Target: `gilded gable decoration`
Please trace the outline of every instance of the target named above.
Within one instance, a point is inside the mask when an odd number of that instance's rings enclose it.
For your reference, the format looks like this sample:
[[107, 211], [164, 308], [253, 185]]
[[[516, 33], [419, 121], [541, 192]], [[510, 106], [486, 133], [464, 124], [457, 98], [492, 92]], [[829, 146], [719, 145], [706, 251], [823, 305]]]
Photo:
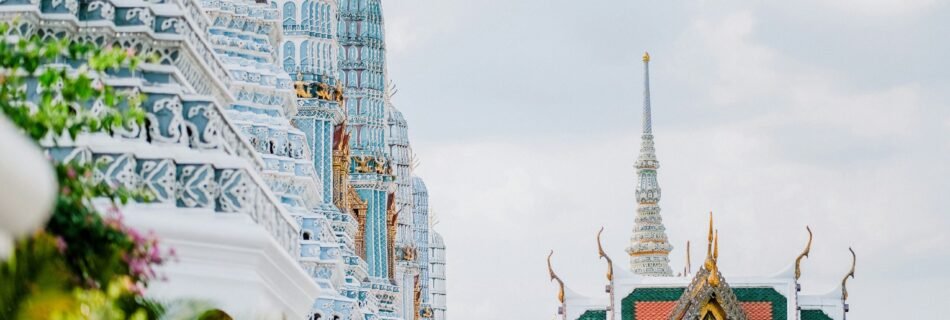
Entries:
[[746, 320], [746, 315], [735, 294], [720, 273], [717, 262], [718, 256], [718, 232], [714, 231], [712, 213], [710, 213], [710, 219], [707, 249], [707, 256], [704, 264], [693, 278], [690, 284], [676, 303], [669, 319], [674, 320]]

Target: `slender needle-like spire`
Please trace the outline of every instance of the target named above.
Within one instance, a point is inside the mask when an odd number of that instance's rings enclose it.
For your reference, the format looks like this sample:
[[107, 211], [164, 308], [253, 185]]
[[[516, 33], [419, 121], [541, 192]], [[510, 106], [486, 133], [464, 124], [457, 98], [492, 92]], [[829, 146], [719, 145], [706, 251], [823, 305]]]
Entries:
[[669, 264], [669, 253], [673, 247], [668, 241], [662, 221], [658, 204], [661, 195], [661, 191], [657, 181], [657, 170], [659, 166], [655, 153], [652, 129], [652, 119], [649, 80], [649, 54], [645, 53], [643, 57], [644, 69], [644, 92], [641, 146], [639, 158], [636, 163], [638, 178], [638, 185], [636, 191], [636, 196], [638, 204], [637, 215], [630, 245], [627, 249], [630, 259], [631, 271], [636, 274], [647, 276], [672, 276], [673, 272]]
[[649, 65], [650, 57], [648, 52], [645, 52], [643, 56], [644, 68], [644, 80], [643, 103], [643, 109], [642, 122], [643, 134], [652, 134], [652, 118], [651, 111], [650, 88]]

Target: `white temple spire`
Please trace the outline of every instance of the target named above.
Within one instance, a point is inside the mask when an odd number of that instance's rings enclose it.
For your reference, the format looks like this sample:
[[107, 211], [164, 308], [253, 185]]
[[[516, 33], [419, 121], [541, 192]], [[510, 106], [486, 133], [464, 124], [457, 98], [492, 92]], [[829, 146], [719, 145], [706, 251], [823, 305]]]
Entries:
[[639, 157], [636, 163], [638, 182], [636, 193], [638, 204], [637, 215], [630, 242], [627, 252], [630, 256], [631, 271], [636, 274], [647, 276], [673, 276], [668, 256], [673, 247], [668, 241], [662, 221], [658, 204], [662, 192], [657, 181], [657, 170], [659, 166], [655, 152], [652, 131], [652, 120], [649, 83], [649, 54], [645, 53], [643, 57], [644, 67], [644, 91], [641, 148]]
[[647, 51], [643, 54], [644, 70], [644, 80], [643, 103], [643, 107], [642, 124], [643, 134], [652, 134], [652, 125], [651, 104], [650, 97], [649, 74], [649, 65], [650, 57]]

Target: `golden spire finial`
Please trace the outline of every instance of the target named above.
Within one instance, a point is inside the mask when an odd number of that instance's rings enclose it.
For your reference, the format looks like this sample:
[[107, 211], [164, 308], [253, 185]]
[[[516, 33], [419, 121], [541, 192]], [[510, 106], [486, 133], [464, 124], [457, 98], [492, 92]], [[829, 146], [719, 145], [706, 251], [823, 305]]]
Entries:
[[710, 210], [709, 219], [708, 239], [707, 248], [707, 257], [712, 255], [711, 254], [711, 249], [713, 238], [713, 214]]
[[715, 287], [719, 285], [721, 280], [720, 280], [717, 263], [718, 255], [718, 229], [714, 233], [713, 225], [712, 212], [710, 212], [710, 220], [707, 250], [707, 256], [704, 263], [704, 267], [709, 273], [706, 282]]
[[842, 280], [842, 301], [846, 301], [848, 297], [848, 293], [846, 288], [846, 284], [849, 277], [854, 278], [855, 267], [856, 263], [856, 255], [853, 249], [850, 246], [849, 249], [852, 255], [852, 264], [851, 268], [849, 272]]
[[797, 258], [795, 262], [795, 279], [798, 280], [801, 275], [801, 271], [800, 264], [803, 258], [808, 256], [810, 252], [810, 248], [812, 243], [812, 232], [806, 224], [806, 229], [809, 235], [808, 240], [806, 247], [803, 251]]
[[715, 231], [714, 248], [713, 255], [711, 259], [707, 260], [707, 268], [709, 271], [709, 275], [707, 279], [707, 282], [714, 287], [718, 287], [721, 281], [718, 269], [717, 261], [718, 257], [718, 230]]
[[717, 262], [718, 258], [718, 229], [716, 229], [715, 232], [714, 247], [713, 256], [714, 262]]
[[565, 295], [564, 284], [562, 280], [556, 275], [552, 267], [551, 260], [552, 255], [553, 257], [553, 250], [551, 250], [549, 255], [547, 258], [547, 262], [551, 281], [557, 281], [559, 286], [558, 296], [558, 301], [563, 304], [565, 301]]
[[597, 237], [598, 251], [600, 258], [603, 258], [607, 260], [608, 267], [607, 274], [607, 280], [612, 282], [613, 278], [612, 260], [605, 252], [602, 246], [601, 239], [601, 235], [605, 227], [601, 227], [600, 231], [598, 232]]
[[645, 51], [645, 52], [642, 58], [643, 62], [648, 62], [650, 61], [650, 57], [649, 53]]

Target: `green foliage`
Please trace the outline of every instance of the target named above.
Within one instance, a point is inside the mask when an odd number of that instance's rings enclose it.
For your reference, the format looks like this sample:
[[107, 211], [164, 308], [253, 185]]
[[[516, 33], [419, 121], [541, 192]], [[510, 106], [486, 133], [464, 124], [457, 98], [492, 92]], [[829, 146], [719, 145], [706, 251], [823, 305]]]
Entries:
[[26, 297], [40, 298], [50, 301], [63, 299], [67, 295], [71, 285], [71, 278], [64, 258], [57, 249], [55, 237], [42, 233], [18, 243], [9, 259], [0, 265], [0, 302], [0, 319], [15, 319], [21, 300]]
[[[60, 191], [57, 196], [53, 214], [46, 227], [47, 231], [58, 236], [66, 247], [63, 253], [73, 274], [78, 275], [83, 282], [93, 287], [108, 283], [110, 279], [131, 273], [131, 261], [139, 246], [149, 245], [137, 231], [123, 227], [119, 218], [116, 201], [124, 205], [131, 197], [146, 201], [150, 199], [149, 193], [114, 188], [104, 183], [92, 182], [94, 164], [65, 163], [55, 165], [60, 185]], [[93, 198], [104, 198], [113, 199], [112, 210], [105, 218], [88, 203]], [[136, 277], [136, 280], [147, 280]]]
[[[127, 50], [116, 47], [101, 49], [90, 43], [75, 43], [65, 39], [44, 41], [35, 36], [19, 39], [14, 42], [0, 41], [0, 66], [5, 71], [0, 77], [0, 109], [16, 124], [35, 140], [40, 140], [49, 135], [58, 136], [67, 134], [74, 139], [81, 132], [109, 132], [131, 121], [141, 124], [144, 120], [144, 112], [140, 107], [142, 100], [140, 96], [117, 92], [113, 88], [102, 85], [101, 78], [107, 70], [123, 67], [134, 68], [144, 60]], [[68, 67], [69, 62], [83, 62], [75, 71]], [[97, 101], [105, 107], [97, 110], [87, 107]], [[1, 24], [0, 33], [6, 32], [10, 25]], [[125, 102], [128, 107], [118, 108], [120, 102]]]
[[205, 314], [212, 310], [216, 310], [215, 304], [213, 302], [199, 299], [177, 299], [179, 300], [163, 301], [164, 312], [161, 318], [163, 320], [191, 320], [200, 319]]
[[147, 319], [151, 312], [146, 308], [128, 305], [125, 301], [135, 298], [127, 289], [128, 276], [115, 277], [104, 290], [90, 290], [72, 285], [72, 275], [69, 271], [67, 260], [62, 254], [60, 241], [49, 234], [42, 232], [19, 243], [12, 258], [0, 264], [0, 279], [5, 280], [0, 288], [0, 297], [20, 297], [20, 300], [3, 300], [0, 319]]
[[[5, 261], [0, 261], [0, 319], [156, 319], [163, 311], [160, 305], [142, 298], [142, 291], [156, 276], [153, 266], [163, 263], [166, 253], [161, 251], [155, 237], [145, 236], [123, 225], [117, 206], [133, 199], [146, 202], [152, 198], [148, 193], [95, 182], [92, 177], [97, 163], [56, 163], [55, 167], [60, 190], [55, 201], [54, 212], [44, 231], [18, 242], [13, 254]], [[142, 97], [117, 91], [101, 82], [108, 70], [133, 69], [143, 60], [132, 52], [118, 48], [100, 48], [92, 44], [70, 42], [66, 39], [43, 40], [37, 37], [0, 40], [0, 110], [27, 135], [39, 142], [54, 143], [74, 141], [80, 133], [110, 133], [123, 125], [143, 123]], [[93, 198], [112, 199], [111, 209], [104, 215], [93, 206]], [[9, 25], [0, 22], [0, 33], [5, 33]]]
[[220, 310], [214, 309], [216, 310], [210, 310], [203, 313], [198, 319], [201, 320], [231, 320], [232, 318], [226, 313]]

